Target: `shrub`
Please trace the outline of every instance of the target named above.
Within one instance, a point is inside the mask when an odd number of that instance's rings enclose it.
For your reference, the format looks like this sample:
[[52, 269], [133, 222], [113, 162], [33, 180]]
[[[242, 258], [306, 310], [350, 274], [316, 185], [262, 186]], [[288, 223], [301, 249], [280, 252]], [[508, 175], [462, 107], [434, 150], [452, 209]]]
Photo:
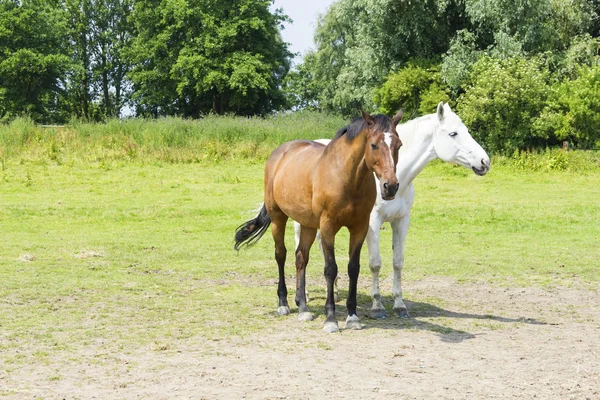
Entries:
[[566, 81], [555, 86], [548, 104], [534, 125], [538, 135], [554, 136], [557, 140], [567, 140], [579, 148], [592, 148], [600, 145], [600, 134], [598, 128], [600, 124], [600, 66], [582, 67], [578, 69], [578, 77], [573, 80]]
[[429, 63], [420, 62], [413, 61], [408, 63], [407, 66], [389, 75], [386, 79], [382, 86], [374, 91], [374, 101], [379, 107], [380, 112], [390, 115], [402, 107], [406, 116], [411, 116], [433, 112], [440, 101], [449, 101], [448, 89], [441, 81], [439, 66]]
[[517, 57], [506, 59], [495, 59], [485, 55], [473, 66], [466, 91], [459, 99], [457, 108], [459, 114], [474, 136], [488, 151], [509, 154], [516, 149], [525, 149], [546, 146], [546, 133], [533, 128], [534, 122], [540, 115], [545, 106], [549, 91], [549, 72], [542, 62], [536, 58], [527, 59], [522, 57]]

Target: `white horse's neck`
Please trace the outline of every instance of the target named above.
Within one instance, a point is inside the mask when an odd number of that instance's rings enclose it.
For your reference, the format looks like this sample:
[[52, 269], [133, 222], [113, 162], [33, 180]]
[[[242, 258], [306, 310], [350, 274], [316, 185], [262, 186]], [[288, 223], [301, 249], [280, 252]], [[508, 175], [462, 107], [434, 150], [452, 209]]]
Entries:
[[398, 126], [397, 130], [403, 145], [400, 150], [396, 170], [399, 186], [398, 193], [401, 193], [408, 188], [414, 179], [425, 167], [428, 163], [437, 158], [433, 143], [434, 134], [439, 122], [436, 114], [430, 114]]

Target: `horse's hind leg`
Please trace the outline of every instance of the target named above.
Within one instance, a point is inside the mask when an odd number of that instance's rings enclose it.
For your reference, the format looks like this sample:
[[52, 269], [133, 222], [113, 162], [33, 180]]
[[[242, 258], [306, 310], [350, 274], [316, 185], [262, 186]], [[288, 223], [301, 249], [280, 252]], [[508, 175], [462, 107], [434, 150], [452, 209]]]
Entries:
[[290, 310], [287, 299], [287, 288], [285, 282], [285, 263], [287, 251], [284, 243], [285, 229], [288, 217], [279, 210], [272, 210], [270, 213], [272, 224], [272, 233], [275, 244], [275, 258], [278, 265], [279, 277], [278, 288], [277, 292], [279, 300], [277, 312], [278, 315], [286, 315], [290, 313]]
[[375, 319], [383, 319], [387, 317], [386, 311], [381, 299], [381, 295], [379, 285], [379, 275], [382, 264], [382, 261], [380, 251], [380, 230], [382, 223], [381, 218], [377, 215], [372, 215], [371, 218], [369, 229], [366, 239], [369, 255], [369, 266], [372, 277], [372, 283], [371, 294], [373, 302], [370, 312], [370, 316]]
[[404, 262], [404, 248], [410, 222], [410, 214], [406, 214], [404, 217], [397, 221], [392, 222], [393, 240], [393, 266], [394, 274], [392, 294], [394, 299], [393, 313], [397, 316], [403, 318], [410, 318], [405, 303], [403, 302], [401, 286], [401, 275]]
[[312, 315], [309, 311], [306, 304], [307, 300], [306, 291], [306, 282], [305, 278], [306, 268], [308, 262], [310, 249], [315, 239], [317, 230], [316, 229], [303, 226], [300, 233], [299, 242], [296, 251], [296, 278], [297, 282], [296, 287], [296, 294], [295, 301], [299, 309], [298, 321], [308, 321], [313, 319]]

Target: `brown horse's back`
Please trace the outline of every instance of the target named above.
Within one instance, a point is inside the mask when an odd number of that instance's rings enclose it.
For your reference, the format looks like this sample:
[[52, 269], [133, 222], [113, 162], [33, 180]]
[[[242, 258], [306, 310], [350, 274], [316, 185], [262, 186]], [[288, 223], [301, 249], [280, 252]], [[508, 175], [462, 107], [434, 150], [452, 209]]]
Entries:
[[264, 181], [265, 189], [265, 205], [269, 213], [279, 210], [294, 220], [306, 226], [319, 228], [319, 220], [314, 214], [312, 208], [312, 199], [313, 195], [312, 184], [312, 176], [325, 148], [324, 145], [311, 141], [292, 141], [283, 144], [274, 150], [266, 164]]

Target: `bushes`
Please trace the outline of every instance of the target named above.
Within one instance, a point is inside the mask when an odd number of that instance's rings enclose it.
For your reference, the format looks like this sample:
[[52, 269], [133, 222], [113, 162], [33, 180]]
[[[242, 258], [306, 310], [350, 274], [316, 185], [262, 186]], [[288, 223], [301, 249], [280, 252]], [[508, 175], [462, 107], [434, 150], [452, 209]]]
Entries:
[[470, 74], [470, 83], [466, 89], [466, 93], [459, 99], [457, 111], [470, 130], [475, 139], [489, 151], [496, 153], [512, 152], [515, 148], [520, 149], [544, 146], [547, 138], [544, 133], [534, 128], [534, 123], [544, 108], [549, 91], [549, 71], [539, 59], [528, 59], [517, 57], [503, 60], [484, 56], [474, 65]]
[[[503, 58], [498, 56], [480, 55], [463, 78], [459, 94], [442, 81], [439, 66], [431, 65], [426, 67], [412, 64], [388, 76], [387, 80], [375, 92], [374, 100], [383, 112], [390, 114], [400, 106], [405, 107], [405, 115], [411, 117], [432, 112], [440, 101], [457, 101], [456, 109], [476, 140], [482, 144], [489, 152], [508, 155], [517, 150], [541, 149], [558, 146], [565, 139], [573, 146], [581, 149], [600, 148], [600, 59], [591, 48], [598, 41], [582, 37], [560, 62], [551, 54], [533, 57], [518, 56]], [[575, 54], [576, 49], [588, 49], [580, 54]]]
[[562, 82], [554, 87], [550, 100], [536, 123], [535, 129], [549, 137], [553, 135], [559, 140], [567, 140], [578, 148], [585, 148], [600, 147], [600, 66], [581, 67], [578, 72], [578, 77], [573, 80]]
[[379, 105], [380, 112], [390, 115], [396, 112], [399, 108], [403, 108], [405, 115], [425, 114], [434, 112], [435, 108], [440, 101], [447, 101], [450, 99], [447, 88], [442, 84], [438, 66], [433, 64], [410, 62], [406, 67], [388, 76], [382, 86], [374, 92], [374, 102]]

